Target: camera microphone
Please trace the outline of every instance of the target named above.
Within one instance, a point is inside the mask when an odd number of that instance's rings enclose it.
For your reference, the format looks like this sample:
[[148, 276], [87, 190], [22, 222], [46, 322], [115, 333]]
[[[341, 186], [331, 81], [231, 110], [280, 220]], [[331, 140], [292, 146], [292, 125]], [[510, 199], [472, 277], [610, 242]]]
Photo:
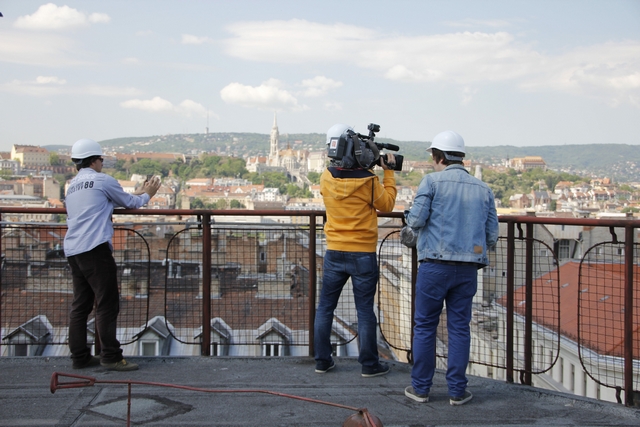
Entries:
[[377, 143], [376, 141], [376, 146], [381, 149], [387, 149], [393, 151], [399, 151], [400, 147], [396, 145], [385, 143]]

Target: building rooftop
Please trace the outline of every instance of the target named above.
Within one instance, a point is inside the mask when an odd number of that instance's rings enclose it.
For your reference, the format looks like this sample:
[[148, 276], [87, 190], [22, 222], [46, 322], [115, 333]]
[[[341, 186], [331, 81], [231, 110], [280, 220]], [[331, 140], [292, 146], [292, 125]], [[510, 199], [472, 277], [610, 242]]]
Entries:
[[[315, 374], [313, 358], [284, 357], [279, 358], [177, 357], [131, 358], [141, 366], [139, 371], [124, 373], [107, 371], [101, 367], [73, 371], [69, 358], [23, 357], [1, 357], [0, 362], [0, 426], [127, 426], [127, 381], [132, 381], [130, 425], [177, 426], [340, 426], [360, 408], [365, 408], [385, 426], [631, 426], [640, 424], [640, 409], [479, 377], [470, 377], [469, 389], [474, 395], [473, 400], [462, 407], [449, 406], [444, 372], [437, 371], [429, 403], [417, 403], [404, 396], [404, 388], [410, 384], [410, 365], [391, 361], [392, 370], [387, 376], [362, 379], [357, 359], [337, 358], [337, 368], [326, 374]], [[53, 395], [49, 389], [54, 372], [96, 378], [95, 386], [58, 389]], [[58, 383], [78, 382], [83, 380], [60, 375]], [[169, 388], [135, 382], [175, 385], [183, 388]], [[188, 387], [210, 391], [189, 390]]]

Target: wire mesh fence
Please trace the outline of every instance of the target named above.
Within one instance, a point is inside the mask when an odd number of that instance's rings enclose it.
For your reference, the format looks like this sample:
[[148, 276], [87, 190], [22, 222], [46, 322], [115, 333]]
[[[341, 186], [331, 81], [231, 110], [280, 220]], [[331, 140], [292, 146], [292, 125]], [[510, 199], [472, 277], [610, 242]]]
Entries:
[[[297, 354], [308, 347], [309, 302], [309, 258], [308, 227], [238, 227], [214, 225], [211, 229], [211, 257], [209, 294], [211, 315], [211, 355], [255, 355], [278, 356]], [[165, 264], [165, 319], [172, 327], [172, 335], [182, 343], [199, 345], [202, 341], [204, 275], [203, 256], [203, 232], [201, 228], [189, 228], [175, 234], [169, 242]]]
[[[124, 345], [132, 345], [132, 354], [157, 355], [168, 354], [203, 355], [202, 342], [210, 342], [209, 355], [262, 356], [310, 355], [313, 307], [322, 286], [323, 258], [326, 247], [321, 223], [311, 239], [309, 223], [211, 223], [207, 231], [200, 218], [194, 222], [185, 221], [115, 226], [113, 242], [121, 297], [118, 337]], [[623, 335], [628, 333], [624, 312], [628, 270], [624, 243], [613, 241], [594, 245], [582, 255], [559, 262], [555, 244], [536, 228], [535, 237], [516, 235], [511, 241], [502, 233], [497, 246], [489, 251], [490, 265], [478, 271], [478, 290], [473, 309], [471, 365], [475, 374], [504, 379], [510, 357], [519, 373], [548, 374], [558, 381], [562, 379], [561, 338], [579, 343], [580, 361], [589, 377], [606, 387], [623, 388], [626, 356]], [[72, 296], [72, 281], [62, 247], [66, 226], [62, 224], [20, 223], [2, 222], [1, 246], [2, 262], [0, 273], [0, 355], [46, 355], [49, 348], [57, 346], [61, 356], [66, 352], [68, 317]], [[376, 301], [383, 357], [411, 363], [412, 311], [412, 283], [416, 267], [415, 250], [404, 247], [399, 240], [400, 221], [381, 221], [378, 255], [380, 277]], [[350, 281], [345, 286], [335, 314], [332, 342], [336, 356], [357, 356], [357, 317]], [[633, 296], [632, 347], [633, 387], [638, 390], [639, 364], [638, 315], [640, 297], [638, 248], [635, 244], [632, 258]], [[437, 355], [443, 368], [447, 354], [446, 306], [438, 333]], [[93, 339], [93, 319], [88, 324], [89, 340]], [[203, 335], [205, 328], [211, 333], [207, 341]], [[509, 297], [509, 282], [514, 290]]]
[[67, 337], [64, 329], [55, 329], [54, 325], [68, 325], [68, 316], [73, 290], [70, 271], [62, 249], [62, 242], [67, 228], [63, 226], [55, 226], [37, 227], [25, 225], [7, 225], [2, 228], [2, 272], [1, 276], [2, 320], [3, 333], [1, 344], [6, 345], [2, 354], [29, 356], [41, 355], [47, 345], [66, 343]]
[[[552, 248], [542, 240], [520, 236], [514, 239], [512, 250], [506, 237], [500, 237], [495, 247], [488, 249], [490, 265], [478, 271], [478, 289], [474, 303], [471, 326], [472, 337], [470, 361], [474, 373], [492, 378], [506, 379], [506, 369], [511, 355], [516, 370], [522, 373], [539, 374], [550, 370], [558, 357], [560, 337], [559, 333], [560, 313], [558, 260]], [[441, 340], [437, 355], [442, 358], [447, 358], [447, 337], [445, 308], [440, 323]], [[513, 284], [512, 303], [509, 299], [509, 286], [510, 280]], [[515, 263], [508, 265], [508, 253], [510, 249]], [[511, 336], [508, 329], [509, 324], [512, 328]]]
[[[626, 248], [624, 242], [611, 241], [600, 243], [589, 248], [580, 264], [579, 271], [578, 306], [577, 320], [578, 324], [578, 334], [577, 339], [581, 364], [588, 375], [599, 384], [614, 388], [624, 388], [625, 354], [625, 276], [627, 272], [624, 262]], [[640, 245], [634, 243], [632, 272], [635, 279], [633, 283], [633, 302], [632, 331], [640, 331], [640, 319], [638, 315], [640, 308]], [[635, 391], [640, 389], [640, 363], [635, 363], [633, 379]], [[635, 339], [632, 351], [634, 361], [640, 361], [640, 342]]]
[[400, 243], [400, 231], [386, 229], [378, 253], [378, 257], [380, 276], [378, 288], [377, 303], [380, 331], [385, 343], [390, 347], [398, 359], [406, 362], [410, 361], [411, 342], [412, 316], [412, 261], [413, 251]]

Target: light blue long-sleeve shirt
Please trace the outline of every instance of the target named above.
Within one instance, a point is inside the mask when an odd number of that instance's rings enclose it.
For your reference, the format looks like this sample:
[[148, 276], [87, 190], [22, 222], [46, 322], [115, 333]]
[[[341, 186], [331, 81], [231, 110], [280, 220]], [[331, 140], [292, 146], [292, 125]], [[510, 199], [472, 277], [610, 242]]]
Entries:
[[425, 175], [420, 184], [411, 209], [405, 212], [407, 225], [418, 232], [417, 247], [419, 260], [430, 259], [475, 263], [484, 266], [488, 265], [487, 248], [496, 244], [498, 238], [499, 228], [493, 193], [486, 183], [470, 175], [462, 165], [452, 164], [441, 171]]
[[103, 173], [99, 173], [90, 168], [82, 168], [69, 184], [65, 200], [68, 230], [64, 240], [64, 252], [67, 257], [86, 252], [106, 242], [110, 244], [113, 234], [112, 214], [115, 207], [138, 208], [149, 202], [149, 194], [133, 195], [125, 192], [116, 179]]

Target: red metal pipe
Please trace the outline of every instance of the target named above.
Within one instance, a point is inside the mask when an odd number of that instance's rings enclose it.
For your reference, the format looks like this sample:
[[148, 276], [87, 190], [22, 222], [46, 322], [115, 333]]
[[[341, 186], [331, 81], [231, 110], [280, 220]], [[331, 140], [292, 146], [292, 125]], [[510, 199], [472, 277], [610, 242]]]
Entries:
[[[99, 380], [94, 377], [67, 373], [53, 372], [50, 383], [50, 390], [52, 394], [61, 389], [77, 388], [94, 386], [96, 384], [126, 384], [128, 387], [128, 406], [127, 425], [130, 426], [131, 406], [131, 388], [133, 384], [140, 385], [153, 386], [178, 389], [191, 391], [211, 393], [259, 393], [273, 395], [313, 403], [321, 404], [350, 410], [363, 413], [366, 421], [370, 427], [376, 427], [366, 408], [357, 408], [332, 402], [328, 402], [310, 398], [267, 390], [257, 389], [208, 389], [196, 387], [156, 382], [128, 380]], [[82, 381], [60, 381], [65, 377], [78, 379]]]

